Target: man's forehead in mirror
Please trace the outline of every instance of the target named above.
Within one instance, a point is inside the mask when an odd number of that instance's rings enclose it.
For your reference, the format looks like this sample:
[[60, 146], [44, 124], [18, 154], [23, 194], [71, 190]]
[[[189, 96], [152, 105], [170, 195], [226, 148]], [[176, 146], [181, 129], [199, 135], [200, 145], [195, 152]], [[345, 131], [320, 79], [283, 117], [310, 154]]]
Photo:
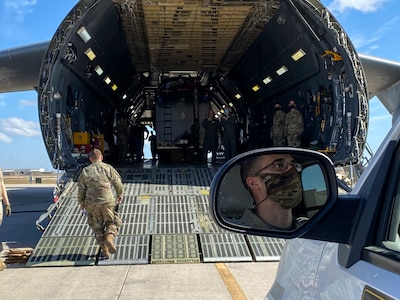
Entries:
[[263, 155], [257, 160], [257, 164], [259, 167], [260, 168], [265, 167], [276, 161], [284, 161], [289, 163], [293, 161], [293, 159], [291, 155], [287, 154], [271, 154], [267, 155]]
[[255, 157], [250, 158], [245, 160], [241, 165], [241, 175], [242, 181], [246, 186], [245, 181], [246, 183], [246, 178], [250, 176], [254, 176], [256, 173], [261, 171], [272, 163], [276, 161], [281, 161], [292, 162], [293, 160], [292, 156], [288, 154], [265, 154], [267, 155], [262, 155]]

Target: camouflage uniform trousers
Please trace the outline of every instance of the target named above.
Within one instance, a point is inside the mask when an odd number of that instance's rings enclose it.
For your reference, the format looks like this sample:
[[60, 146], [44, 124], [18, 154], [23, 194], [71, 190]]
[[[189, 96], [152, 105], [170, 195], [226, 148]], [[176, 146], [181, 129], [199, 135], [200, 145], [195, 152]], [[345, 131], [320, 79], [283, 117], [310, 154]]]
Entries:
[[301, 135], [300, 135], [296, 133], [290, 133], [290, 131], [287, 135], [287, 140], [288, 146], [295, 147], [300, 147], [301, 143]]
[[276, 111], [273, 117], [273, 125], [271, 129], [270, 136], [273, 140], [274, 144], [274, 146], [282, 146], [285, 144], [285, 140], [284, 136], [285, 132], [284, 127], [285, 129], [285, 120], [286, 116], [284, 112], [280, 110]]
[[85, 207], [88, 213], [87, 218], [87, 222], [93, 231], [95, 235], [96, 240], [99, 245], [103, 245], [107, 234], [112, 234], [117, 237], [119, 229], [122, 225], [122, 221], [115, 209], [116, 204], [112, 202], [110, 203], [104, 203], [100, 204], [93, 202], [88, 203], [88, 200], [85, 204]]
[[279, 133], [272, 134], [273, 142], [274, 142], [274, 146], [284, 146], [285, 142], [285, 140], [283, 135], [283, 131], [281, 132], [277, 132]]

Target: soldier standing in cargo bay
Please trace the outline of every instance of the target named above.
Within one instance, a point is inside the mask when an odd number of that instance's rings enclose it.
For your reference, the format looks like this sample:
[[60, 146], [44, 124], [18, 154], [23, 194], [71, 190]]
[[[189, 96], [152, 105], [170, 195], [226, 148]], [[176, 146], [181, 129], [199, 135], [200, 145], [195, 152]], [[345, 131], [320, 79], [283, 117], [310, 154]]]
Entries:
[[123, 163], [128, 153], [128, 145], [129, 127], [129, 123], [127, 118], [123, 118], [119, 124], [114, 128], [116, 132], [117, 136], [118, 152], [118, 161], [119, 163]]
[[274, 110], [275, 108], [275, 113], [273, 117], [273, 124], [271, 129], [270, 136], [273, 140], [273, 145], [276, 146], [283, 146], [285, 141], [284, 137], [285, 125], [285, 120], [286, 116], [285, 112], [281, 110], [281, 104], [279, 103], [275, 103]]
[[[118, 233], [120, 225], [122, 227], [122, 221], [115, 209], [117, 204], [122, 201], [123, 184], [120, 175], [112, 166], [102, 162], [103, 156], [99, 149], [94, 149], [89, 154], [90, 165], [86, 166], [82, 171], [78, 179], [78, 201], [82, 209], [87, 210], [87, 222], [93, 231], [97, 242], [101, 246], [104, 257], [108, 257], [112, 254], [116, 253], [116, 248], [114, 240]], [[115, 190], [116, 197], [113, 195]]]
[[294, 100], [290, 100], [289, 102], [289, 106], [290, 110], [286, 115], [285, 122], [285, 135], [287, 139], [288, 146], [295, 147], [300, 147], [301, 145], [301, 138], [304, 128], [304, 122], [303, 117], [300, 111], [296, 108], [296, 104]]

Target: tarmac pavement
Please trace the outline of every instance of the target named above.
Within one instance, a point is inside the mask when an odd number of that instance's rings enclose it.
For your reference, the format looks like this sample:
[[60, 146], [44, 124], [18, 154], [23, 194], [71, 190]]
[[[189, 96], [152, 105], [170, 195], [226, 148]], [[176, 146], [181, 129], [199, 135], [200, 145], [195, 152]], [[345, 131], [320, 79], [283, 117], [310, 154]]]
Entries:
[[[63, 267], [26, 267], [22, 264], [10, 265], [5, 270], [0, 272], [1, 289], [0, 294], [1, 299], [145, 299], [222, 299], [263, 299], [273, 283], [278, 264], [277, 262], [228, 262], [224, 263], [166, 264], [87, 266]], [[52, 202], [52, 186], [36, 185], [8, 185], [7, 189], [13, 211], [9, 218], [4, 218], [0, 231], [0, 242], [6, 242], [11, 247], [34, 247], [41, 234], [35, 227], [35, 220]]]
[[219, 299], [223, 300], [234, 299], [263, 299], [273, 282], [277, 266], [277, 262], [267, 262], [263, 263], [259, 263], [177, 264], [107, 266], [75, 267], [21, 268], [13, 266], [9, 267], [0, 273], [1, 291], [1, 299], [106, 299], [144, 299]]

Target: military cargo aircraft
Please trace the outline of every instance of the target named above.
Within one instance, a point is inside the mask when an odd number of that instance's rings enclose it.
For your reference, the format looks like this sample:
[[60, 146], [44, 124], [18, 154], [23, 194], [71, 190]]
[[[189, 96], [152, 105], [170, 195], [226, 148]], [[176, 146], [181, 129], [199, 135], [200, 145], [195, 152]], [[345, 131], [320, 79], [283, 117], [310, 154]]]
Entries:
[[[289, 100], [293, 99], [304, 116], [302, 147], [328, 152], [335, 164], [358, 163], [365, 147], [368, 124], [368, 99], [397, 81], [397, 75], [391, 72], [392, 63], [366, 56], [358, 55], [342, 27], [325, 7], [318, 1], [277, 0], [243, 1], [155, 1], [107, 0], [103, 1], [85, 0], [77, 3], [63, 21], [50, 41], [0, 52], [0, 92], [35, 89], [38, 93], [38, 107], [43, 140], [53, 167], [75, 173], [81, 164], [75, 152], [88, 151], [93, 145], [112, 152], [117, 147], [113, 130], [123, 117], [152, 126], [156, 132], [159, 158], [165, 160], [177, 159], [173, 151], [186, 146], [186, 161], [194, 160], [193, 140], [187, 138], [193, 124], [201, 122], [210, 108], [218, 115], [228, 106], [238, 119], [238, 133], [245, 151], [250, 119], [256, 120], [260, 130], [260, 147], [273, 146], [269, 135], [275, 102], [279, 102], [286, 111]], [[201, 143], [204, 133], [201, 127], [195, 141]]]

